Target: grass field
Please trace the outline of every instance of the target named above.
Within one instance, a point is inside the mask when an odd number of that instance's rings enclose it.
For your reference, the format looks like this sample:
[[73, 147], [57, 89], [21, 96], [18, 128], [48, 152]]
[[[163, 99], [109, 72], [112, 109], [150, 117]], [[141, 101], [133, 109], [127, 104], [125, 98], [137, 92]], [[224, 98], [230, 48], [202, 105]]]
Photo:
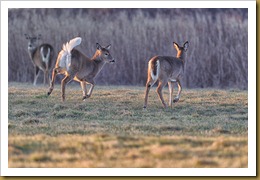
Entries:
[[[247, 91], [233, 90], [203, 89], [184, 89], [180, 101], [171, 109], [163, 109], [155, 92], [155, 87], [150, 91], [147, 110], [142, 110], [145, 87], [121, 86], [96, 86], [90, 99], [83, 102], [81, 89], [79, 85], [68, 84], [66, 91], [66, 102], [61, 102], [60, 91], [60, 84], [56, 85], [52, 95], [47, 97], [48, 87], [40, 86], [35, 87], [30, 84], [9, 83], [8, 116], [9, 167], [248, 167], [248, 98]], [[168, 91], [166, 87], [164, 93], [166, 101], [168, 99]]]

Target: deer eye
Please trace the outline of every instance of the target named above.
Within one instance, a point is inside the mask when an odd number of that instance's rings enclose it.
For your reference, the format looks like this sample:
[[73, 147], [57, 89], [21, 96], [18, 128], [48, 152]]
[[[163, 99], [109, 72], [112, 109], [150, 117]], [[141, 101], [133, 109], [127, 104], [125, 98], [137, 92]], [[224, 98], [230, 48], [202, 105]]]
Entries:
[[105, 53], [106, 56], [108, 56], [108, 53]]

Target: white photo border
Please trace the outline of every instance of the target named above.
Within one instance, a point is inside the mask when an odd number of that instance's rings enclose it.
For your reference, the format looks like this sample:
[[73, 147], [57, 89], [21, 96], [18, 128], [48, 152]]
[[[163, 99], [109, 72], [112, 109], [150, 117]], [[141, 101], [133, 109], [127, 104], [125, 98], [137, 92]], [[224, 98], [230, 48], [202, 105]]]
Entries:
[[[67, 1], [1, 1], [1, 159], [1, 168], [0, 170], [1, 176], [256, 176], [256, 1], [240, 1], [148, 1]], [[248, 150], [248, 168], [165, 168], [8, 168], [8, 9], [10, 8], [247, 8], [248, 10]]]

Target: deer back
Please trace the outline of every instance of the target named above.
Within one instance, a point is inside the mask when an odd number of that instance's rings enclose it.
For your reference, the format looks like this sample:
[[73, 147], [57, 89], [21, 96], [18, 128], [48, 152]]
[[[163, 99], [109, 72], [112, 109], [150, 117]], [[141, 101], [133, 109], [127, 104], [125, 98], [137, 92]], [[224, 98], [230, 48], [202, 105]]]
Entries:
[[77, 76], [82, 77], [90, 74], [94, 71], [95, 67], [95, 65], [93, 61], [88, 57], [76, 49], [73, 49], [71, 53], [71, 65], [70, 69], [77, 72]]
[[184, 62], [180, 59], [175, 57], [165, 56], [158, 56], [158, 59], [160, 63], [160, 70], [159, 79], [162, 78], [168, 77], [170, 79], [175, 79], [179, 77], [183, 74], [184, 68]]

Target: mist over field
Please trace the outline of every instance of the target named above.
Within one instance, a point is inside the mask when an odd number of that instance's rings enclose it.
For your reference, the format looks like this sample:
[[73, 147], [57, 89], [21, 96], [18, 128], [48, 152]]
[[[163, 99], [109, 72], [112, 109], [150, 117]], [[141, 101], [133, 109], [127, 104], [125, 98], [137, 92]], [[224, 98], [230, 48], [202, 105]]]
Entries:
[[[147, 64], [150, 58], [156, 55], [176, 56], [176, 51], [173, 47], [173, 41], [181, 45], [188, 39], [190, 45], [186, 57], [185, 75], [181, 78], [183, 86], [189, 88], [202, 88], [206, 87], [219, 88], [232, 88], [247, 89], [248, 83], [248, 14], [247, 9], [82, 9], [9, 9], [8, 18], [8, 78], [9, 82], [33, 82], [34, 69], [27, 52], [27, 41], [24, 34], [35, 35], [41, 34], [43, 36], [39, 43], [49, 43], [54, 47], [55, 53], [55, 60], [63, 44], [76, 36], [81, 36], [83, 39], [82, 43], [77, 48], [89, 57], [94, 54], [96, 41], [104, 46], [112, 43], [111, 52], [112, 56], [116, 59], [116, 63], [112, 65], [106, 65], [97, 78], [96, 83], [102, 85], [135, 85], [142, 86], [145, 84], [147, 73]], [[38, 84], [42, 82], [43, 72], [38, 80]]]

